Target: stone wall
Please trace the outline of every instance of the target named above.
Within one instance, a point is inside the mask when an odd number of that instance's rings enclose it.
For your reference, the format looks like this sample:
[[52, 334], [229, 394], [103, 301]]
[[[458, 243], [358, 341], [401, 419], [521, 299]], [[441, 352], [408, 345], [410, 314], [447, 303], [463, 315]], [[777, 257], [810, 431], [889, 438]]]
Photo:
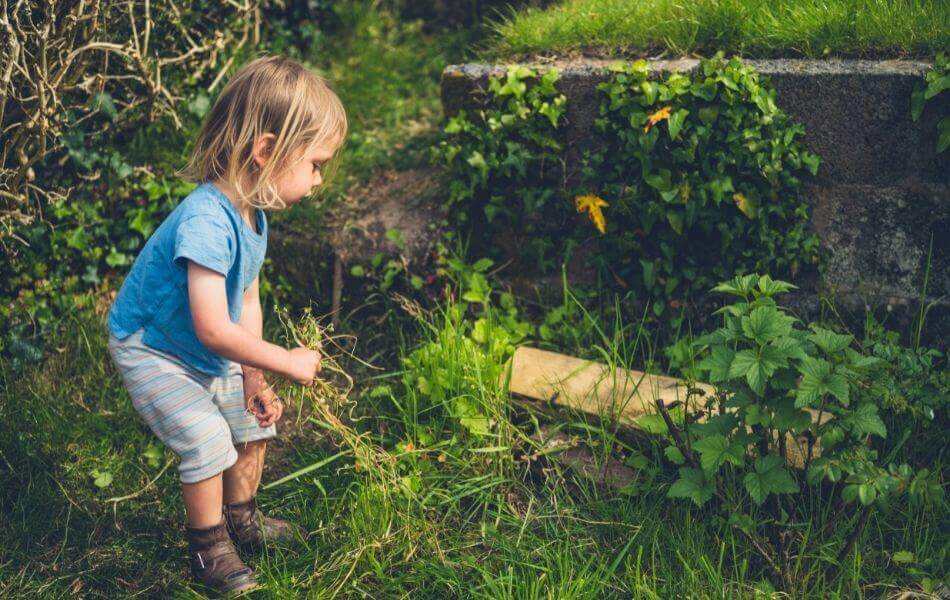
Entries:
[[[806, 290], [813, 298], [820, 294], [832, 295], [843, 308], [860, 315], [865, 306], [882, 307], [906, 321], [916, 312], [932, 242], [927, 300], [936, 303], [927, 327], [942, 338], [950, 333], [950, 153], [935, 156], [936, 122], [950, 111], [946, 95], [931, 102], [918, 122], [910, 121], [910, 97], [915, 82], [920, 81], [930, 64], [918, 61], [792, 60], [748, 60], [751, 66], [770, 78], [776, 88], [778, 105], [806, 128], [805, 144], [823, 159], [818, 176], [807, 183], [806, 192], [813, 201], [812, 225], [821, 239], [826, 259], [821, 277]], [[597, 140], [591, 134], [599, 103], [596, 85], [607, 78], [606, 60], [587, 60], [550, 63], [562, 72], [558, 87], [567, 97], [567, 158], [569, 172], [576, 175], [580, 154]], [[469, 64], [446, 67], [442, 77], [442, 103], [448, 115], [477, 106], [490, 75], [502, 75], [505, 66]], [[694, 69], [698, 60], [655, 61], [655, 72]]]

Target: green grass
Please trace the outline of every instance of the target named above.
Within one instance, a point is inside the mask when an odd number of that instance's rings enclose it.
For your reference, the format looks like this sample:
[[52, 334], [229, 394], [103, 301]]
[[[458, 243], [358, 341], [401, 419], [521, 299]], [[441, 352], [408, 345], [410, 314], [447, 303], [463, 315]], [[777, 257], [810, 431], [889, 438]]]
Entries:
[[[431, 359], [444, 368], [445, 404], [464, 394], [475, 394], [491, 404], [500, 437], [472, 437], [447, 414], [447, 405], [415, 398], [401, 369], [369, 373], [350, 362], [359, 383], [359, 427], [396, 457], [400, 476], [416, 479], [409, 492], [403, 479], [388, 482], [355, 470], [348, 454], [304, 475], [262, 491], [265, 510], [300, 523], [310, 532], [305, 545], [271, 552], [252, 562], [265, 586], [255, 597], [589, 598], [758, 597], [771, 591], [752, 553], [714, 511], [698, 509], [665, 497], [676, 470], [663, 466], [662, 451], [649, 437], [620, 441], [594, 421], [586, 425], [578, 414], [553, 421], [591, 445], [598, 457], [644, 455], [635, 489], [625, 492], [601, 488], [553, 464], [533, 469], [506, 448], [523, 447], [536, 419], [547, 419], [498, 402], [507, 396], [495, 379], [488, 378], [490, 351], [472, 357], [462, 340], [467, 324], [449, 309], [432, 312], [417, 327], [410, 322], [392, 322], [389, 328], [420, 332], [403, 344], [372, 350], [402, 356], [423, 345], [442, 350]], [[181, 501], [174, 467], [163, 470], [173, 456], [165, 449], [150, 457], [151, 436], [136, 415], [106, 353], [102, 313], [86, 309], [68, 316], [55, 334], [59, 346], [38, 366], [15, 377], [6, 363], [0, 369], [0, 597], [62, 597], [78, 590], [87, 597], [198, 597], [186, 574]], [[909, 569], [890, 560], [895, 551], [911, 551], [925, 572], [941, 571], [947, 544], [939, 534], [948, 525], [945, 509], [901, 507], [873, 516], [856, 556], [829, 578], [822, 577], [849, 527], [828, 499], [819, 493], [803, 496], [807, 524], [838, 527], [825, 546], [812, 547], [795, 567], [796, 597], [877, 596], [920, 588]], [[295, 402], [282, 423], [280, 441], [273, 445], [264, 478], [265, 484], [337, 454], [339, 450], [308, 417], [307, 407]], [[605, 326], [599, 316], [587, 313], [588, 344], [599, 341], [603, 357], [625, 363], [632, 357], [617, 342], [636, 336], [637, 327]], [[111, 473], [113, 481], [101, 489], [94, 484], [93, 470]], [[343, 323], [344, 330], [358, 330], [359, 323]], [[135, 495], [117, 503], [109, 498]], [[385, 383], [388, 394], [373, 390]]]
[[510, 14], [495, 25], [495, 37], [486, 44], [486, 56], [492, 58], [580, 53], [626, 56], [712, 54], [719, 50], [756, 57], [791, 56], [819, 57], [828, 55], [862, 57], [932, 56], [950, 46], [950, 3], [939, 0], [699, 0], [688, 2], [677, 0], [564, 0], [546, 9], [530, 8]]
[[353, 184], [365, 181], [375, 172], [387, 168], [404, 168], [427, 162], [426, 153], [438, 131], [441, 118], [439, 81], [442, 69], [448, 64], [465, 59], [470, 35], [466, 31], [423, 33], [421, 22], [403, 22], [391, 13], [366, 0], [349, 0], [340, 11], [345, 17], [337, 34], [321, 39], [301, 57], [329, 81], [345, 106], [349, 123], [349, 134], [320, 196], [325, 202], [300, 207], [277, 217], [290, 221], [298, 219], [302, 214], [332, 210]]

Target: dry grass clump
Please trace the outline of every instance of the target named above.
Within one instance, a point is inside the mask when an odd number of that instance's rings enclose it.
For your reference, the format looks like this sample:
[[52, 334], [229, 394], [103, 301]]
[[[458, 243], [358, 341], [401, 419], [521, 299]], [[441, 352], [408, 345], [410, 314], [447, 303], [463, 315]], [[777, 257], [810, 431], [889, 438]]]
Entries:
[[298, 345], [318, 350], [322, 354], [321, 371], [310, 386], [291, 385], [283, 390], [282, 397], [296, 401], [312, 410], [308, 420], [326, 430], [337, 445], [342, 447], [341, 452], [327, 460], [305, 467], [270, 484], [266, 487], [275, 486], [300, 476], [344, 455], [353, 455], [353, 469], [381, 483], [392, 484], [398, 480], [395, 467], [395, 457], [373, 441], [371, 432], [359, 432], [347, 422], [354, 422], [352, 414], [357, 405], [351, 394], [355, 386], [353, 377], [344, 369], [343, 362], [355, 361], [374, 369], [347, 349], [352, 336], [334, 333], [332, 325], [326, 325], [308, 309], [300, 318], [292, 319], [285, 313], [280, 313], [279, 318], [289, 337]]

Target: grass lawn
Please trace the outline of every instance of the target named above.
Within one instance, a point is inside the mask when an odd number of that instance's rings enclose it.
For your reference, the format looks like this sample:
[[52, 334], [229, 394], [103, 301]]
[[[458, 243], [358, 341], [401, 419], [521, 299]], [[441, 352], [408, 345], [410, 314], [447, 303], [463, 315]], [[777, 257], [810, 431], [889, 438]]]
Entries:
[[[340, 449], [308, 418], [309, 406], [293, 402], [282, 423], [280, 440], [271, 446], [265, 484], [320, 461], [329, 464], [261, 492], [266, 511], [301, 523], [310, 534], [304, 544], [270, 552], [253, 563], [265, 588], [254, 597], [594, 598], [757, 597], [773, 589], [755, 570], [756, 558], [716, 513], [665, 497], [676, 471], [662, 467], [662, 448], [649, 440], [622, 442], [597, 426], [567, 415], [565, 431], [591, 444], [597, 456], [640, 457], [635, 488], [624, 492], [599, 487], [552, 464], [538, 472], [504, 449], [511, 439], [475, 438], [437, 417], [445, 407], [431, 406], [424, 411], [413, 389], [402, 384], [405, 368], [369, 373], [350, 362], [359, 383], [359, 426], [395, 456], [401, 478], [387, 483], [365, 471], [354, 470], [351, 454], [335, 457]], [[80, 593], [88, 597], [198, 597], [185, 570], [182, 513], [174, 456], [157, 445], [135, 413], [106, 353], [102, 309], [81, 311], [66, 318], [57, 333], [60, 344], [41, 365], [14, 378], [4, 363], [0, 369], [0, 554], [0, 596], [50, 598]], [[841, 574], [824, 580], [814, 566], [831, 564], [849, 523], [836, 518], [834, 503], [815, 495], [799, 508], [815, 522], [841, 530], [835, 544], [801, 558], [795, 570], [801, 596], [881, 596], [918, 588], [907, 567], [890, 559], [899, 550], [930, 558], [930, 569], [939, 569], [946, 543], [938, 533], [948, 525], [945, 510], [900, 506], [872, 517], [857, 555], [841, 566]], [[476, 373], [488, 358], [464, 344], [460, 322], [436, 310], [417, 326], [405, 321], [390, 326], [422, 332], [391, 352], [404, 357], [412, 347], [435, 342], [434, 364], [443, 366], [455, 394], [468, 388], [495, 405], [509, 435], [532, 431], [531, 419], [510, 409], [502, 388]]]
[[531, 8], [510, 14], [496, 24], [496, 36], [486, 44], [485, 56], [492, 59], [516, 57], [526, 55], [555, 55], [583, 53], [598, 55], [639, 56], [699, 54], [710, 55], [720, 50], [755, 57], [835, 56], [872, 57], [932, 56], [950, 46], [950, 3], [940, 0], [698, 0], [690, 2], [675, 0], [565, 0], [545, 9]]

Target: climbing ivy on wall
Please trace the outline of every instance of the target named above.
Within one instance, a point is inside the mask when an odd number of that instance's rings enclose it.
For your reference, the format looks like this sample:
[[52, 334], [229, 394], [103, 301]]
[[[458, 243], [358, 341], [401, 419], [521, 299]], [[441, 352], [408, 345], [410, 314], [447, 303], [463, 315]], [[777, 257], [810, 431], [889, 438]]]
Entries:
[[554, 87], [560, 75], [555, 68], [539, 74], [535, 69], [523, 66], [508, 68], [505, 78], [491, 77], [484, 107], [473, 114], [463, 111], [451, 118], [445, 128], [447, 136], [437, 151], [438, 158], [450, 168], [448, 203], [456, 222], [466, 223], [475, 214], [491, 223], [498, 217], [511, 222], [543, 209], [554, 198], [561, 199], [564, 181], [561, 154], [564, 148], [561, 129], [567, 98]]
[[[922, 114], [927, 103], [950, 89], [950, 60], [946, 53], [939, 53], [936, 57], [933, 65], [926, 74], [924, 80], [915, 85], [911, 100], [911, 115], [914, 122], [918, 121]], [[939, 155], [950, 148], [950, 115], [943, 114], [937, 124], [937, 139], [935, 151]]]
[[[579, 181], [567, 183], [563, 168], [565, 98], [557, 89], [558, 71], [511, 67], [503, 78], [491, 78], [482, 109], [471, 114], [462, 111], [450, 120], [437, 155], [448, 170], [449, 190], [447, 201], [457, 224], [488, 237], [506, 229], [522, 237], [522, 260], [533, 248], [566, 250], [574, 242], [593, 236], [597, 238], [596, 263], [605, 276], [641, 299], [651, 301], [654, 318], [674, 317], [717, 282], [743, 272], [768, 272], [781, 277], [792, 276], [817, 259], [818, 241], [808, 228], [809, 206], [801, 191], [802, 177], [817, 172], [819, 159], [800, 145], [803, 129], [776, 106], [774, 88], [739, 59], [726, 60], [719, 56], [701, 62], [695, 71], [654, 77], [646, 60], [614, 65], [599, 89], [600, 103], [595, 125], [595, 141], [581, 157], [582, 169]], [[472, 227], [473, 216], [489, 227]], [[589, 223], [575, 215], [586, 212]]]
[[739, 273], [766, 272], [781, 276], [793, 275], [816, 259], [818, 243], [808, 229], [809, 205], [801, 193], [801, 176], [818, 171], [819, 158], [800, 146], [804, 130], [776, 106], [774, 88], [737, 58], [727, 61], [718, 57], [703, 61], [693, 73], [672, 72], [661, 79], [652, 78], [647, 61], [614, 65], [608, 80], [597, 87], [603, 96], [595, 126], [601, 140], [587, 157], [583, 172], [583, 192], [595, 193], [608, 203], [606, 234], [616, 275], [654, 300], [656, 315], [710, 289], [716, 282]]

